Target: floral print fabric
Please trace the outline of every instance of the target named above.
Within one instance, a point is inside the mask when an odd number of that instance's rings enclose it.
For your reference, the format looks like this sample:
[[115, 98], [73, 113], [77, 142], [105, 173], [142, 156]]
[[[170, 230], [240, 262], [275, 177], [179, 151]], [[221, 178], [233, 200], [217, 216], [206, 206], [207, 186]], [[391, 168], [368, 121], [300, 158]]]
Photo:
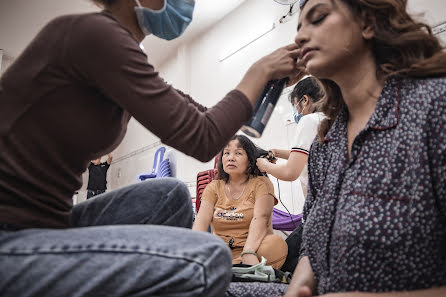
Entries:
[[374, 112], [366, 126], [354, 139], [350, 160], [347, 154], [347, 126], [348, 114], [345, 109], [338, 115], [323, 144], [315, 141], [312, 146], [309, 159], [309, 179], [310, 187], [304, 210], [304, 226], [302, 254], [308, 256], [317, 281], [318, 294], [330, 292], [355, 291], [382, 292], [396, 290], [411, 290], [446, 285], [446, 79], [399, 79], [392, 77], [387, 80]]

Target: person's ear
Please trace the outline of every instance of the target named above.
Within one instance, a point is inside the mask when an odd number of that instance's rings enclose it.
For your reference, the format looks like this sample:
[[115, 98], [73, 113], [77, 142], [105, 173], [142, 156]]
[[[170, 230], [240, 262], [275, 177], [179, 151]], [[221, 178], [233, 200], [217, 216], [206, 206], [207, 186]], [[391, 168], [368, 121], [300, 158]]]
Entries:
[[375, 35], [374, 27], [369, 26], [365, 28], [362, 32], [362, 37], [367, 40], [371, 40]]
[[375, 36], [376, 20], [374, 16], [366, 16], [363, 18], [362, 25], [362, 34], [361, 32], [362, 37], [366, 40], [370, 40]]
[[304, 95], [303, 97], [304, 99], [302, 101], [302, 106], [308, 106], [310, 103], [310, 97], [308, 95]]

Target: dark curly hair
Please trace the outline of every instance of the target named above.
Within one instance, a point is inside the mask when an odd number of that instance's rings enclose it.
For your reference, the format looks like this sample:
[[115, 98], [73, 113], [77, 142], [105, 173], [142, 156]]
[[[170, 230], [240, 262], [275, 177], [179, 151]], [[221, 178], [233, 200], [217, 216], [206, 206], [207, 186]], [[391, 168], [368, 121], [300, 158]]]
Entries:
[[[248, 176], [254, 176], [252, 177], [261, 176], [268, 176], [264, 173], [260, 172], [260, 171], [256, 164], [257, 157], [265, 156], [269, 152], [257, 146], [246, 136], [237, 134], [232, 137], [228, 143], [233, 140], [238, 140], [241, 148], [246, 152], [248, 159], [248, 167], [247, 172]], [[219, 158], [218, 167], [218, 175], [217, 179], [221, 179], [228, 183], [229, 178], [229, 174], [226, 173], [223, 169], [223, 165], [222, 160], [224, 148], [220, 154]]]
[[[407, 0], [337, 0], [346, 4], [354, 16], [361, 19], [366, 23], [374, 27], [374, 36], [371, 41], [371, 48], [377, 68], [377, 76], [385, 78], [390, 76], [419, 78], [446, 77], [446, 54], [437, 37], [433, 35], [431, 28], [426, 23], [416, 22], [407, 11]], [[323, 87], [325, 95], [321, 102], [321, 110], [328, 117], [321, 122], [319, 129], [319, 136], [322, 143], [326, 134], [333, 124], [338, 114], [345, 106], [340, 87], [334, 82], [327, 79], [321, 79], [320, 82]], [[331, 0], [334, 4], [335, 0]]]

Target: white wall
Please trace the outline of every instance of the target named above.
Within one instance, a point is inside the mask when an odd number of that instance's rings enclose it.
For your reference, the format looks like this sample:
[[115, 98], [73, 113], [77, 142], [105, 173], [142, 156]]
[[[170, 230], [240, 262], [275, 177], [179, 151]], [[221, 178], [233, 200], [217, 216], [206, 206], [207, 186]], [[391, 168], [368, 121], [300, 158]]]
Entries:
[[3, 52], [3, 53], [0, 65], [0, 77], [12, 63], [14, 60], [13, 58], [7, 55]]
[[[415, 18], [424, 22], [433, 27], [437, 26], [437, 25], [446, 23], [446, 0], [409, 0], [409, 10]], [[446, 31], [437, 35], [442, 42], [444, 47], [446, 44]], [[444, 28], [446, 26], [441, 26]]]
[[[168, 82], [188, 93], [199, 102], [207, 106], [212, 106], [217, 102], [228, 92], [235, 87], [251, 64], [261, 57], [279, 47], [293, 42], [296, 30], [297, 16], [287, 23], [277, 24], [278, 19], [288, 11], [288, 7], [279, 5], [271, 0], [246, 0], [238, 9], [227, 16], [207, 32], [189, 44], [185, 44], [177, 50], [177, 54], [162, 65], [158, 69], [162, 77]], [[160, 140], [135, 121], [131, 120], [128, 128], [128, 132], [122, 143], [114, 152], [115, 159], [109, 171], [109, 189], [115, 189], [135, 182], [138, 174], [142, 172], [148, 172], [152, 169], [153, 154], [160, 145]], [[264, 148], [290, 148], [292, 144], [295, 125], [292, 121], [291, 109], [285, 94], [279, 101], [269, 123], [260, 139], [253, 139], [255, 143]], [[214, 162], [202, 163], [177, 152], [177, 177], [185, 182], [189, 188], [192, 196], [195, 196], [195, 180], [198, 172], [212, 168]], [[409, 0], [410, 9], [415, 12], [429, 10], [424, 17], [431, 26], [446, 20], [446, 5], [444, 0]], [[275, 29], [224, 61], [219, 63], [219, 55], [227, 48], [232, 48], [238, 43], [258, 28], [273, 23], [277, 25]], [[303, 200], [297, 183], [280, 182], [281, 197], [290, 211], [298, 213], [302, 210]], [[86, 185], [85, 181], [81, 193], [82, 198]], [[273, 180], [277, 193], [277, 182]], [[445, 35], [440, 35], [445, 40]], [[83, 180], [86, 181], [86, 173]]]

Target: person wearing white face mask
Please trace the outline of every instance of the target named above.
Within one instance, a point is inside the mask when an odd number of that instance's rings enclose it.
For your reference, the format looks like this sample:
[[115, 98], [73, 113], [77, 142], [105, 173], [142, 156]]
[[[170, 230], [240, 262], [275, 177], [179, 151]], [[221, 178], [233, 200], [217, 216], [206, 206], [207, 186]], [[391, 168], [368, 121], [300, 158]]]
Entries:
[[124, 137], [128, 121], [133, 117], [165, 143], [184, 153], [202, 161], [210, 160], [251, 116], [256, 99], [268, 81], [294, 75], [298, 72], [295, 60], [298, 54], [296, 44], [283, 47], [253, 64], [238, 85], [212, 108], [208, 109], [166, 83], [158, 74], [138, 45], [148, 33], [167, 40], [180, 36], [192, 20], [194, 1], [178, 0], [96, 0], [105, 8], [103, 12], [62, 16], [49, 22], [0, 78], [0, 291], [3, 296], [190, 296], [223, 296], [230, 280], [231, 254], [224, 242], [206, 233], [191, 231], [192, 221], [191, 198], [186, 186], [175, 178], [157, 179], [109, 192], [73, 206], [72, 195], [82, 184], [81, 177], [90, 161], [116, 148]]
[[304, 195], [306, 196], [308, 184], [308, 174], [307, 167], [308, 153], [312, 144], [316, 137], [319, 124], [324, 118], [324, 114], [318, 111], [317, 103], [322, 98], [323, 94], [317, 82], [311, 77], [306, 77], [298, 82], [289, 96], [293, 109], [293, 117], [297, 124], [297, 132], [295, 137], [296, 141], [291, 150], [275, 149], [270, 150], [276, 158], [286, 159], [287, 163], [281, 163], [277, 164], [270, 162], [265, 158], [257, 158], [257, 166], [262, 172], [266, 172], [281, 180], [288, 181], [293, 181], [299, 178]]

